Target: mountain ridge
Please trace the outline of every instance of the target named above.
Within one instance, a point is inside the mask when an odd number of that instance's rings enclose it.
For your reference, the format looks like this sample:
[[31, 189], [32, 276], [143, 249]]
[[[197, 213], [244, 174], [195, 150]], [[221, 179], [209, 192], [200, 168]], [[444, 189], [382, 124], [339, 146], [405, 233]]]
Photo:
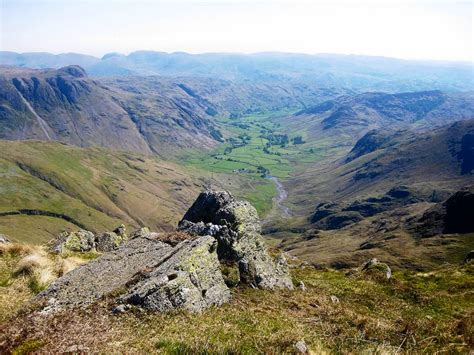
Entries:
[[308, 54], [268, 52], [251, 54], [227, 53], [214, 53], [194, 54], [179, 52], [170, 53], [151, 51], [136, 51], [127, 55], [111, 54], [99, 58], [78, 54], [67, 54], [53, 55], [49, 53], [28, 53], [0, 52], [0, 64], [4, 64], [37, 68], [51, 67], [55, 68], [73, 64], [81, 65], [94, 76], [162, 75], [174, 77], [179, 76], [217, 77], [233, 80], [261, 80], [272, 81], [284, 79], [310, 83], [316, 83], [320, 86], [329, 87], [333, 86], [353, 88], [359, 90], [406, 91], [416, 91], [436, 88], [451, 91], [474, 90], [474, 82], [470, 78], [472, 67], [471, 63], [457, 62], [437, 62], [406, 60], [392, 58], [350, 55], [312, 55]]

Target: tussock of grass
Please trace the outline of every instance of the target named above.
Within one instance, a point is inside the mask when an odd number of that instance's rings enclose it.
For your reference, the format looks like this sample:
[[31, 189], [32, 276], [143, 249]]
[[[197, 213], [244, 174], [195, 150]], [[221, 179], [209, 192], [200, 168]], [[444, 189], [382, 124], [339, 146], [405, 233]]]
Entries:
[[30, 246], [25, 244], [15, 243], [6, 243], [4, 244], [0, 244], [0, 256], [13, 255], [18, 256], [27, 254], [31, 252], [33, 247]]
[[31, 275], [35, 274], [35, 272], [39, 270], [44, 269], [49, 266], [51, 262], [48, 258], [45, 253], [40, 250], [37, 250], [24, 257], [19, 261], [17, 266], [13, 274], [17, 276], [22, 275]]
[[50, 268], [44, 268], [42, 269], [38, 269], [31, 275], [29, 280], [28, 285], [31, 291], [35, 294], [39, 293], [48, 287], [50, 283], [56, 279], [57, 277]]
[[82, 258], [71, 256], [73, 257], [62, 258], [58, 258], [56, 265], [56, 272], [58, 276], [61, 276], [73, 270], [79, 266], [87, 262], [88, 258]]
[[0, 321], [7, 319], [16, 313], [21, 306], [29, 299], [46, 288], [57, 278], [71, 271], [80, 265], [87, 262], [89, 259], [97, 257], [96, 253], [93, 255], [85, 254], [84, 257], [78, 253], [74, 255], [57, 255], [49, 254], [43, 247], [14, 243], [0, 244]]

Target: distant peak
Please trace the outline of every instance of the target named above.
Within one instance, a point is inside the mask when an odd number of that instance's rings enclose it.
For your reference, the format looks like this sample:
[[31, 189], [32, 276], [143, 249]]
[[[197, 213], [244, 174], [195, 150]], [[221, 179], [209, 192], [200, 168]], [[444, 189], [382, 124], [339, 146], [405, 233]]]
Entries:
[[62, 67], [57, 71], [64, 72], [70, 75], [78, 78], [83, 77], [87, 77], [87, 74], [85, 70], [81, 67], [77, 65], [69, 65], [71, 66]]
[[126, 56], [122, 54], [117, 52], [113, 52], [105, 54], [102, 58], [102, 60], [104, 60], [117, 57], [124, 57]]

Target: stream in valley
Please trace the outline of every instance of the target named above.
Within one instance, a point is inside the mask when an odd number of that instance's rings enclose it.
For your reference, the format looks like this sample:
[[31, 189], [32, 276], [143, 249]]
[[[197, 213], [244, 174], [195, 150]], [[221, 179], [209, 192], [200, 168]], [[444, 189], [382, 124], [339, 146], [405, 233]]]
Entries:
[[290, 217], [292, 214], [289, 208], [282, 204], [287, 199], [288, 195], [288, 194], [283, 185], [279, 180], [277, 177], [271, 176], [267, 176], [266, 178], [271, 180], [275, 183], [277, 190], [277, 196], [273, 198], [274, 203], [274, 207], [276, 211], [280, 211], [282, 217]]

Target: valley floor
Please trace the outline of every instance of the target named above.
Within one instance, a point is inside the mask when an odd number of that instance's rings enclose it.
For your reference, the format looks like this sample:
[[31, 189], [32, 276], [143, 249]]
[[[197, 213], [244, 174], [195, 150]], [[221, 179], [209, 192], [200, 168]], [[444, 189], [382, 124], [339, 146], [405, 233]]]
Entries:
[[18, 354], [33, 352], [109, 352], [212, 353], [269, 353], [296, 352], [295, 344], [302, 339], [313, 353], [358, 353], [362, 352], [391, 353], [468, 353], [474, 349], [473, 329], [474, 319], [474, 263], [462, 265], [447, 265], [427, 273], [411, 271], [395, 272], [391, 280], [376, 274], [368, 275], [354, 269], [345, 272], [300, 266], [292, 267], [292, 275], [296, 285], [305, 284], [292, 291], [266, 291], [242, 287], [233, 288], [231, 302], [221, 307], [215, 307], [198, 314], [183, 312], [168, 314], [151, 313], [134, 308], [126, 313], [112, 314], [113, 305], [109, 299], [82, 311], [70, 311], [54, 315], [40, 316], [33, 312], [29, 302], [39, 289], [29, 276], [15, 274], [23, 251], [4, 252], [0, 260], [0, 351]]

